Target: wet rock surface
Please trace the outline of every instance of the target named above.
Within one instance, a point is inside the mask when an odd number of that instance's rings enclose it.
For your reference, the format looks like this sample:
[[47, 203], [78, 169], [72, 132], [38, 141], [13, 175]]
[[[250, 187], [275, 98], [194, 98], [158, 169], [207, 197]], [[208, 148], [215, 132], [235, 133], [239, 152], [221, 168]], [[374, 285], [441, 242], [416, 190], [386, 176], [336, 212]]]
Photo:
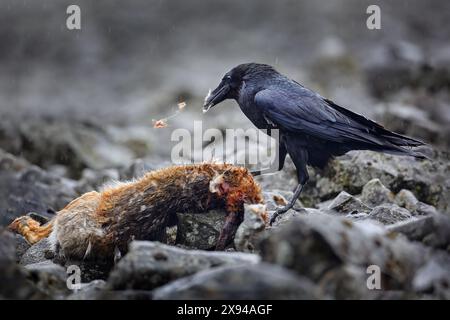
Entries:
[[25, 265], [26, 265], [43, 262], [47, 260], [52, 257], [53, 254], [50, 249], [51, 249], [47, 239], [45, 238], [40, 241], [36, 243], [31, 246], [25, 251], [21, 257], [20, 262], [20, 264]]
[[369, 207], [360, 200], [344, 191], [343, 191], [332, 201], [328, 207], [329, 210], [334, 211], [341, 214], [350, 215], [360, 213], [366, 213], [370, 211], [370, 207]]
[[[98, 2], [86, 3], [94, 28], [86, 28], [74, 42], [64, 32], [56, 35], [52, 18], [45, 21], [28, 18], [41, 14], [52, 16], [53, 7], [28, 2], [26, 7], [0, 2], [0, 15], [5, 23], [0, 39], [5, 44], [0, 56], [3, 71], [0, 75], [0, 298], [27, 299], [282, 299], [449, 299], [450, 205], [450, 52], [448, 44], [450, 29], [447, 23], [448, 2], [413, 1], [408, 7], [396, 1], [381, 1], [388, 32], [370, 32], [347, 21], [361, 21], [361, 6], [341, 0], [332, 19], [314, 19], [329, 14], [329, 8], [316, 1], [290, 2], [288, 6], [280, 6], [274, 16], [273, 5], [260, 0], [244, 2], [221, 0], [208, 6], [197, 0], [177, 11], [171, 6], [134, 1], [122, 15], [118, 5], [105, 6]], [[178, 214], [175, 225], [167, 229], [166, 245], [154, 242], [132, 242], [130, 251], [117, 259], [115, 264], [92, 261], [68, 261], [54, 256], [45, 240], [33, 245], [3, 229], [16, 217], [32, 212], [47, 219], [79, 195], [116, 180], [133, 180], [152, 170], [174, 164], [172, 135], [179, 127], [193, 134], [192, 122], [202, 120], [203, 130], [215, 128], [224, 133], [229, 128], [253, 128], [233, 103], [201, 116], [204, 95], [224, 71], [259, 52], [255, 59], [274, 65], [278, 70], [341, 105], [377, 121], [386, 128], [424, 141], [428, 145], [419, 149], [428, 159], [422, 160], [367, 151], [355, 151], [336, 158], [323, 170], [308, 168], [310, 179], [293, 209], [278, 217], [271, 227], [266, 224], [262, 208], [247, 208], [234, 240], [224, 252], [212, 252], [223, 224], [224, 212]], [[262, 189], [269, 215], [289, 200], [297, 182], [295, 169], [289, 156], [282, 172], [256, 177]], [[167, 128], [153, 129], [151, 120], [172, 117], [180, 100], [187, 102], [184, 112], [169, 119]], [[66, 282], [70, 265], [78, 267], [81, 273], [78, 289], [67, 289]], [[247, 25], [252, 15], [272, 17], [265, 24]], [[285, 50], [286, 40], [298, 37], [298, 30], [303, 30], [302, 41], [289, 41], [291, 50]], [[230, 40], [221, 36], [245, 46], [233, 46], [236, 53], [229, 55]], [[22, 28], [8, 29], [16, 17]], [[189, 151], [202, 151], [206, 141]], [[105, 23], [123, 28], [102, 28]], [[171, 28], [180, 20], [184, 28]], [[205, 11], [217, 13], [212, 19]], [[378, 271], [380, 275], [379, 284], [374, 277]], [[193, 161], [200, 162], [206, 159], [193, 157]], [[268, 37], [274, 45], [267, 46]]]
[[111, 273], [107, 282], [108, 288], [119, 290], [131, 289], [150, 290], [173, 280], [193, 274], [203, 270], [226, 265], [246, 264], [253, 265], [259, 261], [259, 256], [243, 253], [210, 252], [197, 250], [186, 250], [170, 246], [155, 242], [147, 242], [135, 241], [130, 246], [130, 250], [120, 261]]
[[[9, 237], [6, 256], [1, 265], [6, 275], [19, 283], [22, 289], [18, 291], [8, 280], [1, 294], [5, 297], [64, 299], [327, 299], [448, 299], [450, 232], [450, 219], [447, 209], [448, 166], [442, 154], [437, 154], [437, 160], [416, 160], [360, 151], [335, 159], [326, 170], [313, 172], [311, 182], [301, 200], [290, 210], [276, 219], [271, 227], [268, 223], [270, 215], [277, 207], [284, 206], [292, 194], [285, 182], [285, 176], [293, 172], [289, 161], [285, 172], [261, 179], [264, 190], [265, 205], [245, 205], [243, 221], [237, 230], [233, 243], [223, 252], [212, 252], [223, 225], [226, 212], [218, 211], [178, 214], [175, 225], [167, 229], [163, 242], [133, 241], [127, 254], [117, 257], [115, 264], [98, 261], [67, 261], [51, 252], [47, 238], [31, 246], [23, 237], [4, 231]], [[85, 168], [79, 181], [62, 177], [63, 171], [46, 172], [17, 157], [4, 152], [1, 159], [3, 174], [13, 181], [31, 182], [30, 188], [48, 186], [48, 199], [62, 201], [61, 192], [67, 197], [90, 190], [110, 181], [142, 176], [147, 170], [162, 167], [162, 162], [143, 159], [134, 161], [132, 165], [100, 170]], [[45, 223], [54, 213], [43, 212], [42, 206], [31, 206], [31, 216]], [[72, 273], [66, 271], [74, 266], [80, 270], [79, 284], [69, 288], [66, 281]], [[375, 269], [380, 278], [372, 283], [376, 290], [368, 288], [368, 278]], [[268, 181], [272, 181], [275, 188], [271, 188]]]
[[178, 221], [176, 243], [189, 248], [196, 248], [206, 250], [214, 248], [224, 223], [226, 212], [222, 211], [211, 211], [206, 214], [196, 213], [185, 213], [177, 215]]
[[58, 299], [65, 297], [69, 292], [66, 282], [67, 276], [65, 268], [58, 264], [56, 264], [49, 260], [30, 264], [26, 264], [25, 268], [29, 273], [29, 279], [43, 292], [49, 296]]
[[67, 300], [91, 300], [98, 299], [99, 297], [105, 289], [106, 283], [104, 280], [95, 280], [88, 283], [83, 283], [78, 290], [67, 296]]
[[75, 182], [71, 180], [48, 173], [34, 165], [30, 165], [27, 161], [16, 157], [0, 149], [0, 193], [2, 196], [0, 198], [0, 225], [5, 225], [11, 222], [14, 218], [32, 211], [48, 216], [52, 215], [54, 210], [58, 210], [63, 207], [75, 197], [79, 195], [75, 190]]
[[15, 138], [14, 142], [12, 146], [8, 144], [3, 145], [6, 151], [13, 152], [20, 150], [21, 155], [27, 160], [44, 168], [49, 168], [54, 164], [64, 165], [68, 170], [68, 174], [73, 177], [77, 177], [83, 168], [101, 169], [111, 167], [115, 165], [130, 163], [132, 159], [135, 155], [124, 146], [114, 142], [111, 137], [106, 134], [103, 129], [92, 124], [61, 122], [56, 121], [47, 123], [47, 125], [43, 127], [39, 121], [27, 121], [15, 126], [13, 132], [9, 131], [7, 133]]
[[369, 214], [368, 218], [378, 221], [384, 224], [392, 224], [401, 221], [409, 220], [412, 216], [410, 212], [404, 208], [399, 207], [395, 205], [381, 205], [374, 208]]
[[387, 188], [383, 185], [379, 179], [374, 179], [366, 183], [362, 190], [360, 200], [368, 205], [372, 207], [378, 205], [385, 203], [394, 203], [394, 194]]
[[51, 297], [40, 289], [30, 278], [30, 272], [16, 263], [15, 242], [14, 235], [5, 229], [0, 227], [0, 280], [2, 285], [0, 287], [0, 298], [5, 299], [47, 299]]
[[436, 213], [422, 217], [417, 217], [414, 219], [404, 221], [388, 226], [388, 230], [402, 234], [412, 241], [418, 241], [428, 246], [442, 249], [448, 252], [450, 248], [450, 217]]
[[259, 299], [263, 300], [284, 299], [312, 299], [316, 298], [315, 293], [316, 288], [312, 282], [305, 278], [297, 276], [290, 271], [277, 266], [262, 263], [257, 265], [247, 266], [242, 266], [222, 267], [211, 270], [200, 272], [192, 276], [178, 280], [155, 290], [153, 294], [154, 299]]
[[[343, 190], [353, 195], [359, 195], [363, 190], [365, 185], [375, 178], [392, 192], [397, 193], [403, 189], [411, 191], [416, 198], [422, 202], [432, 205], [444, 213], [449, 212], [450, 205], [448, 196], [450, 191], [450, 166], [446, 154], [436, 154], [434, 160], [416, 160], [408, 157], [388, 155], [369, 151], [353, 151], [331, 162], [327, 170], [308, 186], [305, 190], [305, 194], [301, 196], [302, 201], [313, 205], [333, 198]], [[390, 194], [384, 194], [385, 198], [392, 202]], [[386, 200], [373, 198], [368, 200], [377, 202]], [[368, 197], [368, 186], [362, 199]]]
[[[337, 298], [364, 297], [379, 297], [392, 290], [400, 290], [406, 295], [411, 295], [426, 293], [425, 289], [411, 290], [416, 277], [427, 278], [427, 286], [431, 286], [436, 281], [446, 282], [449, 272], [440, 272], [437, 276], [439, 280], [434, 279], [433, 274], [420, 275], [420, 270], [431, 270], [435, 268], [445, 269], [447, 265], [448, 254], [438, 251], [433, 251], [427, 247], [389, 233], [381, 226], [369, 221], [360, 221], [354, 222], [341, 217], [332, 217], [321, 214], [294, 218], [290, 224], [269, 232], [266, 237], [261, 243], [261, 253], [263, 261], [278, 264], [295, 271], [300, 275], [308, 277], [320, 283], [324, 292]], [[366, 269], [370, 266], [374, 266], [381, 272], [380, 285], [381, 291], [375, 296], [366, 285], [367, 277]], [[440, 287], [434, 293], [439, 297], [445, 296]], [[436, 261], [432, 267], [427, 267], [430, 260]]]
[[234, 243], [236, 250], [246, 252], [254, 252], [256, 248], [256, 243], [258, 242], [260, 237], [264, 232], [268, 224], [268, 218], [267, 209], [266, 205], [244, 205], [244, 219], [237, 230], [235, 236]]

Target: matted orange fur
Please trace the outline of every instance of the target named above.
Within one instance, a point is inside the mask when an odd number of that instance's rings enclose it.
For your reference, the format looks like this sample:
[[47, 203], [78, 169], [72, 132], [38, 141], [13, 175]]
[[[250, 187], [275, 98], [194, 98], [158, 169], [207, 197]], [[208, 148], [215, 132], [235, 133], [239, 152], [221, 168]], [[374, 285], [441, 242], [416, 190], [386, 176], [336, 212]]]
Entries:
[[203, 164], [175, 166], [149, 172], [137, 180], [126, 182], [118, 182], [105, 187], [99, 192], [94, 191], [86, 193], [69, 203], [66, 207], [59, 211], [51, 221], [41, 226], [38, 222], [27, 216], [18, 218], [11, 223], [10, 229], [21, 234], [31, 243], [35, 243], [43, 238], [47, 237], [55, 253], [74, 259], [94, 258], [99, 259], [113, 256], [117, 249], [121, 252], [127, 251], [128, 244], [132, 239], [141, 240], [163, 240], [166, 226], [176, 224], [176, 213], [195, 212], [204, 212], [208, 210], [222, 208], [226, 210], [225, 224], [218, 241], [216, 248], [223, 249], [232, 239], [236, 230], [243, 218], [243, 204], [263, 203], [261, 190], [247, 169], [227, 164], [205, 163]]

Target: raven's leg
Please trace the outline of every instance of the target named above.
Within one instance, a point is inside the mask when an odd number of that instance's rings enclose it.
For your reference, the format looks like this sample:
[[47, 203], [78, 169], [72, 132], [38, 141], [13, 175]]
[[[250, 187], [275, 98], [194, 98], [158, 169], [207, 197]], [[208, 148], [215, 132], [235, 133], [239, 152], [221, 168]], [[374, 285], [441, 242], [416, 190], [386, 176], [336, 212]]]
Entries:
[[[285, 145], [280, 141], [279, 147], [278, 150], [278, 162], [277, 171], [281, 171], [283, 169], [285, 161], [287, 155], [287, 151]], [[258, 176], [262, 174], [268, 173], [272, 173], [273, 172], [273, 168], [266, 168], [268, 169], [257, 170], [249, 172], [254, 176]]]
[[305, 184], [306, 184], [309, 179], [308, 172], [306, 166], [308, 159], [308, 154], [306, 150], [297, 148], [292, 151], [288, 151], [291, 157], [297, 170], [298, 184], [294, 191], [293, 197], [291, 198], [286, 206], [279, 208], [274, 212], [270, 220], [270, 225], [274, 222], [279, 215], [284, 213], [291, 209], [295, 204], [301, 193]]
[[298, 184], [294, 191], [294, 195], [292, 197], [289, 201], [288, 204], [283, 207], [277, 209], [273, 214], [270, 220], [270, 224], [274, 224], [273, 223], [279, 215], [284, 213], [291, 209], [295, 204], [301, 193], [304, 186], [304, 184]]

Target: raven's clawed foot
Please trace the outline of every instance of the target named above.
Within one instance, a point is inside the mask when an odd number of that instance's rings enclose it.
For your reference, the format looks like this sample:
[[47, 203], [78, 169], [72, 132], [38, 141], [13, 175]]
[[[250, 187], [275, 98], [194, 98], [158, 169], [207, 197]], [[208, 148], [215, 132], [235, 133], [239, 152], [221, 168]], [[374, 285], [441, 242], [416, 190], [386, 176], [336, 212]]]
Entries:
[[289, 200], [288, 204], [283, 207], [278, 208], [272, 215], [269, 223], [270, 223], [271, 226], [275, 221], [278, 216], [285, 213], [294, 207], [295, 203], [299, 197], [303, 189], [304, 184], [299, 184], [294, 191], [293, 197]]
[[270, 223], [271, 226], [275, 221], [278, 216], [287, 212], [291, 207], [288, 205], [277, 209], [272, 215], [269, 223]]

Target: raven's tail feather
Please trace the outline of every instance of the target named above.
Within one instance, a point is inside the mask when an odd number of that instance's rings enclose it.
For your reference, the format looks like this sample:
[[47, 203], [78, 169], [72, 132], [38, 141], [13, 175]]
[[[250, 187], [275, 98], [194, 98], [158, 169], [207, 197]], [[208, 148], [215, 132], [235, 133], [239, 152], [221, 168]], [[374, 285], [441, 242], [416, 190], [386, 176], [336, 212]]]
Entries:
[[[336, 104], [332, 100], [325, 99], [329, 106], [333, 108], [359, 124], [367, 129], [369, 134], [370, 131], [370, 136], [384, 140], [388, 145], [392, 145], [398, 147], [415, 147], [425, 145], [425, 143], [419, 140], [402, 135], [391, 131], [385, 128], [381, 125], [373, 121], [368, 119], [361, 115], [344, 108]], [[410, 150], [404, 150], [402, 153], [402, 149], [398, 151], [403, 154], [407, 153], [408, 154]], [[415, 156], [414, 153], [411, 155]]]
[[380, 132], [381, 136], [382, 137], [390, 143], [397, 146], [404, 146], [415, 147], [425, 145], [425, 143], [419, 140], [414, 139], [394, 132], [387, 130], [384, 129], [383, 132]]
[[427, 156], [420, 152], [412, 148], [424, 145], [426, 144], [416, 139], [411, 138], [386, 130], [388, 134], [382, 134], [381, 137], [386, 141], [383, 145], [374, 147], [374, 151], [379, 151], [391, 154], [411, 156], [420, 159], [429, 159]]
[[431, 159], [422, 153], [414, 150], [407, 149], [400, 147], [391, 148], [393, 147], [387, 147], [385, 148], [381, 148], [377, 150], [373, 150], [375, 151], [379, 151], [390, 154], [399, 155], [409, 156], [414, 157], [418, 159], [426, 159], [430, 160]]

